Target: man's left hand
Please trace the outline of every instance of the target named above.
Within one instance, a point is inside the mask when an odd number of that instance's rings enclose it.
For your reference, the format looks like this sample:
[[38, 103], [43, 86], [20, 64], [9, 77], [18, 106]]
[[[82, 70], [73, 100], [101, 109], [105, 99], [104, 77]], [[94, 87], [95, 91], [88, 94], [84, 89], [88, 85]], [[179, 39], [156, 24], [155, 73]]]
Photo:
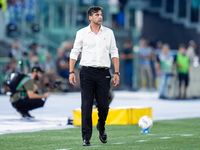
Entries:
[[113, 85], [114, 88], [118, 86], [120, 81], [119, 75], [115, 74], [113, 80], [114, 80]]

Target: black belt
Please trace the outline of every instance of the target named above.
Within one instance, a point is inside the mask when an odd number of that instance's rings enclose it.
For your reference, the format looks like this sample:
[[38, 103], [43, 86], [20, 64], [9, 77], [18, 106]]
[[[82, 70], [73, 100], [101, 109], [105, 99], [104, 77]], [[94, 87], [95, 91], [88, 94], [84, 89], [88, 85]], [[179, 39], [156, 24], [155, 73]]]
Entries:
[[83, 67], [96, 70], [106, 70], [110, 68], [107, 67], [95, 67], [87, 66], [83, 66]]

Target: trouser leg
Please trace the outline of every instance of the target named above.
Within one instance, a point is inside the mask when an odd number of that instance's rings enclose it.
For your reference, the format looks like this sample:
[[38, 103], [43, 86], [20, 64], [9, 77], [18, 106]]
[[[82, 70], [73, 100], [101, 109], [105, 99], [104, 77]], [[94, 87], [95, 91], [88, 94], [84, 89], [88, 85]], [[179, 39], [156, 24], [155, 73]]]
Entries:
[[96, 96], [98, 111], [99, 120], [98, 121], [100, 130], [103, 131], [105, 130], [105, 122], [107, 118], [109, 108], [108, 97], [109, 97], [110, 83], [111, 76], [109, 72], [109, 70], [107, 70], [103, 71], [100, 75], [99, 73], [99, 78], [100, 78], [97, 82], [97, 87], [95, 95]]
[[143, 82], [146, 78], [145, 66], [144, 68], [144, 66], [140, 66], [140, 88], [143, 88]]
[[44, 107], [43, 106], [45, 102], [41, 99], [28, 99], [27, 97], [27, 99], [16, 101], [18, 102], [13, 103], [13, 106], [19, 111], [23, 113], [28, 113], [29, 110], [32, 110], [40, 107]]
[[125, 70], [124, 81], [126, 86], [130, 88], [132, 88], [132, 82], [133, 70], [133, 66], [128, 64], [124, 66], [126, 67], [124, 68]]
[[92, 79], [91, 72], [90, 74], [90, 69], [84, 68], [83, 67], [80, 73], [81, 92], [81, 100], [82, 120], [82, 138], [90, 140], [90, 139], [92, 135], [92, 108], [94, 99], [95, 83]]
[[148, 79], [148, 88], [153, 88], [153, 77], [152, 70], [150, 66], [146, 66], [146, 68]]
[[159, 96], [162, 97], [163, 97], [165, 92], [164, 93], [165, 87], [165, 74], [164, 74], [160, 76], [159, 81]]

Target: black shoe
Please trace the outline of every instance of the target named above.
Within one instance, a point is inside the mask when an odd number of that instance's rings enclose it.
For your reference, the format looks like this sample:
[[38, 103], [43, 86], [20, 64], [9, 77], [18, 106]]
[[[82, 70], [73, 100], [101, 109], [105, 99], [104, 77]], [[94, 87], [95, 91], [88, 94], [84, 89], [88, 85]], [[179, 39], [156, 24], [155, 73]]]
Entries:
[[90, 143], [90, 141], [86, 139], [84, 139], [83, 142], [83, 146], [91, 146]]
[[[18, 114], [23, 118], [29, 118], [28, 115], [28, 113], [26, 112], [24, 112], [20, 110], [16, 110], [17, 114]], [[29, 115], [30, 115], [30, 114], [29, 113]]]
[[22, 113], [20, 111], [16, 109], [15, 111], [15, 115], [16, 114], [21, 117], [22, 117]]
[[31, 118], [35, 118], [36, 117], [32, 116], [28, 113], [27, 112], [27, 117]]
[[159, 96], [159, 99], [167, 99], [167, 97], [163, 96]]
[[35, 117], [33, 116], [31, 116], [28, 112], [23, 114], [22, 115], [23, 118], [32, 119]]
[[100, 129], [99, 124], [98, 122], [96, 127], [99, 132], [99, 138], [102, 143], [107, 143], [107, 135], [105, 131], [106, 130], [102, 131]]
[[107, 135], [105, 131], [101, 131], [103, 132], [99, 131], [99, 138], [102, 143], [107, 143]]

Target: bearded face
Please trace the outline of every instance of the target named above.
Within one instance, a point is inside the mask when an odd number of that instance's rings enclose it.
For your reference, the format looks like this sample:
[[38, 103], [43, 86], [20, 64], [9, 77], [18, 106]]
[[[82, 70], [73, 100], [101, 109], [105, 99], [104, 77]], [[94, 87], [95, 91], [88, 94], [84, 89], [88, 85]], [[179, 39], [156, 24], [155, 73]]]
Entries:
[[97, 11], [99, 12], [93, 14], [93, 16], [89, 16], [89, 20], [95, 24], [96, 25], [101, 25], [103, 20], [103, 16], [101, 10]]
[[34, 80], [38, 81], [39, 79], [39, 77], [37, 73]]
[[40, 72], [36, 72], [36, 74], [34, 80], [38, 81], [42, 76], [42, 73]]

